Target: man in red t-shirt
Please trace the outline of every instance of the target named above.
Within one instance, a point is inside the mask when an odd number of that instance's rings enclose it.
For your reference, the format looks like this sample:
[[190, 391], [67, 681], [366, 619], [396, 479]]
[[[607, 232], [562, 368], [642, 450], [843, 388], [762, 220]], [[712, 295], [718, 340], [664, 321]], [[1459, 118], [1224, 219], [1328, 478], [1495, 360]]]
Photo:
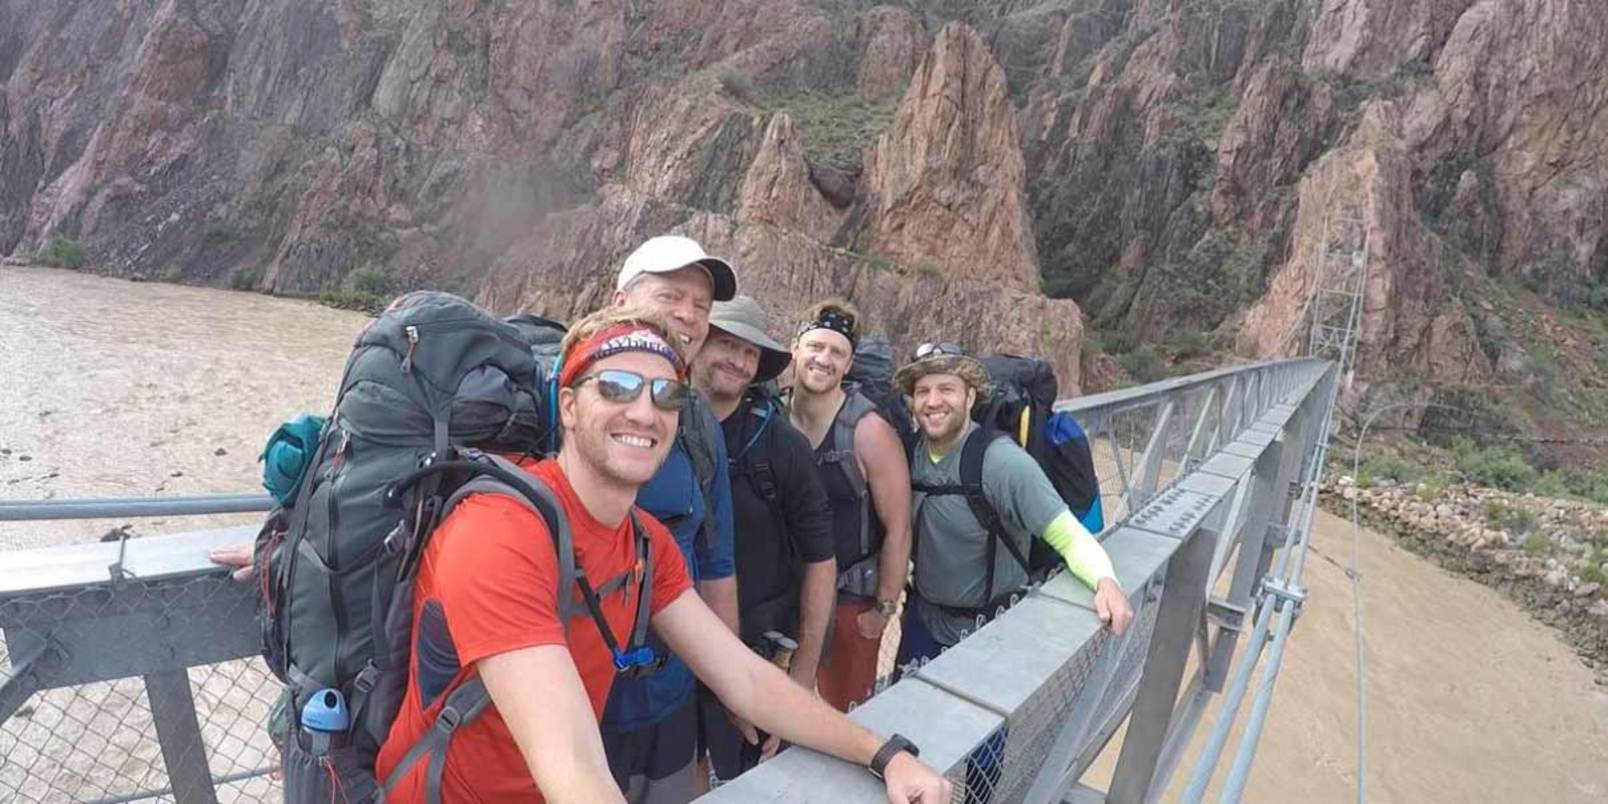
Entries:
[[[570, 620], [568, 634], [558, 612], [559, 574], [553, 543], [541, 518], [510, 498], [474, 494], [458, 505], [437, 530], [423, 555], [415, 587], [413, 655], [407, 692], [376, 769], [383, 780], [432, 725], [447, 696], [477, 675], [491, 697], [491, 707], [455, 732], [446, 753], [441, 792], [445, 801], [622, 801], [606, 761], [597, 725], [616, 667], [599, 626], [588, 616]], [[656, 472], [670, 446], [687, 392], [684, 364], [661, 319], [642, 310], [611, 308], [579, 321], [565, 340], [558, 406], [565, 439], [556, 459], [521, 464], [554, 491], [571, 529], [577, 566], [599, 581], [637, 568], [631, 515], [636, 490]], [[651, 625], [735, 713], [785, 740], [868, 766], [883, 774], [891, 800], [934, 803], [949, 798], [949, 783], [918, 761], [898, 736], [885, 742], [813, 697], [741, 643], [695, 594], [673, 538], [659, 523], [639, 513], [651, 540]], [[636, 583], [626, 583], [599, 601], [603, 620], [622, 645], [633, 629]], [[423, 801], [426, 763], [418, 763], [389, 797], [393, 801]]]

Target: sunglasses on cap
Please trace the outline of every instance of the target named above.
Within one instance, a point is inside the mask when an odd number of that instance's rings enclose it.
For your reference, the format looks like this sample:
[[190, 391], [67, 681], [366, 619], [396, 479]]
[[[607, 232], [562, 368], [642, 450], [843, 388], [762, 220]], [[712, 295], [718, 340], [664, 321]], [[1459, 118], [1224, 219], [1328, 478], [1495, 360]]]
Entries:
[[934, 356], [941, 356], [945, 355], [962, 356], [966, 354], [965, 350], [957, 344], [948, 342], [927, 342], [917, 347], [913, 358], [918, 360]]
[[588, 381], [596, 380], [599, 395], [607, 401], [624, 404], [634, 402], [641, 394], [645, 386], [649, 389], [650, 399], [657, 408], [665, 411], [676, 412], [686, 407], [690, 394], [690, 388], [686, 383], [667, 378], [656, 378], [649, 380], [639, 373], [618, 369], [607, 369], [581, 377], [570, 386], [576, 390]]

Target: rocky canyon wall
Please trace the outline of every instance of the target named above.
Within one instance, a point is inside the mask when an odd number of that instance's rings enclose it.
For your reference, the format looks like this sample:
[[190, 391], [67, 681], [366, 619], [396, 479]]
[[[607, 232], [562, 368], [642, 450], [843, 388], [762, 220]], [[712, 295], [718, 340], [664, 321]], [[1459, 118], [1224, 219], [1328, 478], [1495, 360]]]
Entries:
[[1608, 391], [1602, 345], [1557, 322], [1556, 312], [1608, 296], [1608, 23], [1597, 0], [1112, 0], [869, 3], [763, 0], [568, 3], [405, 0], [0, 0], [0, 253], [26, 254], [55, 240], [74, 240], [97, 270], [312, 295], [367, 263], [400, 288], [428, 283], [473, 294], [494, 306], [574, 315], [602, 302], [615, 266], [639, 239], [666, 231], [688, 232], [737, 262], [744, 286], [769, 306], [781, 330], [808, 300], [833, 293], [856, 299], [903, 349], [929, 336], [1051, 356], [1069, 388], [1084, 379], [1085, 323], [1106, 342], [1164, 341], [1192, 331], [1250, 358], [1296, 348], [1317, 246], [1334, 217], [1361, 218], [1370, 243], [1359, 368], [1361, 383], [1424, 399], [1437, 384], [1539, 388], [1548, 367], [1571, 392]]

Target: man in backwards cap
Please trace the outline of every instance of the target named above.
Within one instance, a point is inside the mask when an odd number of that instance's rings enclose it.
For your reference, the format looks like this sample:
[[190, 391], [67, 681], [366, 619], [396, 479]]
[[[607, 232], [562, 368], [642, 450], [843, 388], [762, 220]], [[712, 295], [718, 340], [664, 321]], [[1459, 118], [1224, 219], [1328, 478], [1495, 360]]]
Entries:
[[[833, 601], [836, 574], [830, 512], [809, 444], [791, 423], [768, 384], [787, 368], [792, 356], [766, 332], [765, 312], [749, 297], [739, 296], [729, 302], [714, 303], [709, 338], [691, 367], [695, 386], [708, 397], [713, 414], [721, 421], [730, 460], [742, 640], [761, 653], [782, 660], [787, 644], [797, 641], [787, 669], [795, 681], [812, 692]], [[700, 730], [718, 779], [728, 780], [758, 763], [762, 748], [742, 741], [712, 699], [704, 701]], [[776, 748], [774, 736], [764, 744], [764, 755]], [[779, 634], [787, 640], [767, 639], [767, 634]]]

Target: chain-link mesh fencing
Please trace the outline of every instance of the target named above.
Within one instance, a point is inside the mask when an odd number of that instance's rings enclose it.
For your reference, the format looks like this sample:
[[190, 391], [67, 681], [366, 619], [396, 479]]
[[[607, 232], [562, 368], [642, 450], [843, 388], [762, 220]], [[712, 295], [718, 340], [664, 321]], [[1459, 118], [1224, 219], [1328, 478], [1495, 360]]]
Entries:
[[5, 683], [0, 715], [0, 800], [25, 802], [170, 800], [186, 785], [218, 783], [218, 801], [258, 801], [278, 795], [270, 773], [278, 758], [264, 728], [280, 687], [258, 657], [189, 664], [209, 652], [206, 643], [248, 645], [254, 632], [217, 640], [218, 624], [249, 624], [256, 604], [248, 588], [215, 576], [151, 582], [127, 579], [53, 592], [12, 594], [0, 601], [0, 677]]

